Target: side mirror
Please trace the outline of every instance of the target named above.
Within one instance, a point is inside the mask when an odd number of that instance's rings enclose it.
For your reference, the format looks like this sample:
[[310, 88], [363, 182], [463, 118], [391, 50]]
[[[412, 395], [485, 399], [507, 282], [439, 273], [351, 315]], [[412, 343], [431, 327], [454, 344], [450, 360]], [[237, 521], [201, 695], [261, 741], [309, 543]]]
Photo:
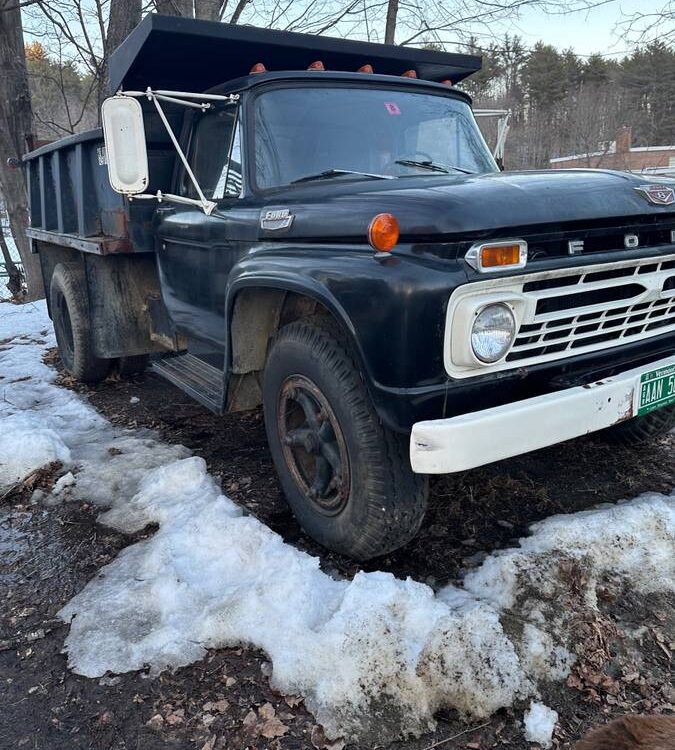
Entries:
[[113, 96], [103, 102], [101, 112], [110, 183], [114, 191], [127, 195], [143, 193], [149, 185], [148, 161], [145, 138], [145, 131], [141, 104], [137, 99], [125, 96]]

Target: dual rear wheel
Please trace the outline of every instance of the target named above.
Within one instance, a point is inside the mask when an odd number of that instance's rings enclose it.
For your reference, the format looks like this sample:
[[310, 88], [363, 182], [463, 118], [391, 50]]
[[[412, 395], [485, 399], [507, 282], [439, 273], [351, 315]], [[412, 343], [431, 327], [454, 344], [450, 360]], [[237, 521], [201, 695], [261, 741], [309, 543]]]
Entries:
[[147, 355], [140, 355], [111, 359], [99, 358], [94, 351], [88, 297], [85, 280], [79, 264], [62, 263], [55, 266], [50, 285], [50, 308], [60, 355], [65, 368], [75, 379], [82, 382], [93, 383], [103, 380], [114, 366], [122, 377], [126, 377], [143, 371], [147, 365], [148, 359]]

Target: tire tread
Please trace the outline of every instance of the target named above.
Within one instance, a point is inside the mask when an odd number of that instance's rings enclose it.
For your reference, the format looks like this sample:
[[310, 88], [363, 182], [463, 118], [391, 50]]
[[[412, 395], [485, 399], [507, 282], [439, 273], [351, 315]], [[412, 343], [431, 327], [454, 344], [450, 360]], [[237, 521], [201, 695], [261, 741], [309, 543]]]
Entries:
[[289, 324], [280, 329], [272, 344], [271, 349], [286, 341], [293, 341], [305, 347], [311, 356], [321, 360], [339, 382], [346, 402], [356, 421], [362, 428], [362, 451], [359, 458], [375, 471], [368, 473], [365, 496], [367, 504], [366, 521], [352, 536], [348, 547], [335, 550], [362, 560], [385, 554], [402, 546], [417, 534], [426, 510], [428, 478], [414, 474], [410, 467], [405, 436], [394, 433], [381, 423], [371, 402], [355, 356], [339, 326], [326, 316], [316, 315]]

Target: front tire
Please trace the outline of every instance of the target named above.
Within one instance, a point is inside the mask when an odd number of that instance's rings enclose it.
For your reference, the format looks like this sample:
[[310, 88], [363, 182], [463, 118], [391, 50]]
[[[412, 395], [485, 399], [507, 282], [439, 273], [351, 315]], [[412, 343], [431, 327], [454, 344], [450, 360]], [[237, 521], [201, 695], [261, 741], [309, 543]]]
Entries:
[[325, 320], [313, 319], [291, 323], [281, 329], [271, 347], [264, 374], [263, 399], [266, 429], [271, 452], [284, 492], [297, 519], [307, 533], [325, 547], [361, 560], [381, 555], [401, 547], [417, 533], [425, 513], [428, 488], [428, 478], [413, 473], [409, 462], [407, 437], [393, 433], [382, 425], [375, 412], [354, 359], [337, 330]]
[[599, 434], [602, 439], [610, 443], [628, 447], [639, 446], [665, 435], [675, 428], [675, 406], [669, 406], [658, 409], [643, 416], [636, 417], [603, 430]]
[[62, 263], [55, 266], [50, 285], [50, 308], [60, 355], [65, 368], [76, 380], [83, 382], [97, 382], [105, 378], [110, 368], [110, 360], [99, 358], [94, 353], [91, 331], [87, 290], [83, 273], [77, 264]]

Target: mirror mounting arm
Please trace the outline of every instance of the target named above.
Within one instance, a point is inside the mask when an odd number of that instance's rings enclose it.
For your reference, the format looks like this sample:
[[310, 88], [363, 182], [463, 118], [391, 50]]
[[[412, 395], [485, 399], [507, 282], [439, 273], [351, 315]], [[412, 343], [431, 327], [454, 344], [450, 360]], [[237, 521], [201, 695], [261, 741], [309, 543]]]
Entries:
[[213, 106], [212, 101], [236, 102], [240, 99], [239, 94], [222, 95], [158, 90], [154, 90], [149, 87], [144, 91], [119, 91], [117, 95], [121, 97], [140, 98], [145, 97], [153, 103], [181, 162], [200, 199], [189, 198], [159, 191], [155, 194], [147, 193], [136, 194], [132, 198], [141, 199], [156, 199], [159, 203], [163, 200], [189, 205], [195, 205], [201, 208], [206, 215], [211, 215], [217, 204], [206, 198], [192, 169], [165, 114], [159, 101], [163, 101], [205, 111]]
[[199, 197], [201, 206], [204, 211], [207, 215], [211, 213], [216, 205], [207, 200], [195, 176], [166, 116], [158, 99], [148, 87], [146, 96], [153, 102], [178, 155]]
[[129, 200], [136, 200], [140, 199], [157, 200], [158, 204], [164, 201], [175, 203], [196, 206], [202, 209], [206, 215], [210, 215], [217, 206], [216, 203], [206, 200], [204, 203], [200, 200], [163, 192], [159, 190], [155, 194], [149, 193], [144, 193], [128, 196]]

